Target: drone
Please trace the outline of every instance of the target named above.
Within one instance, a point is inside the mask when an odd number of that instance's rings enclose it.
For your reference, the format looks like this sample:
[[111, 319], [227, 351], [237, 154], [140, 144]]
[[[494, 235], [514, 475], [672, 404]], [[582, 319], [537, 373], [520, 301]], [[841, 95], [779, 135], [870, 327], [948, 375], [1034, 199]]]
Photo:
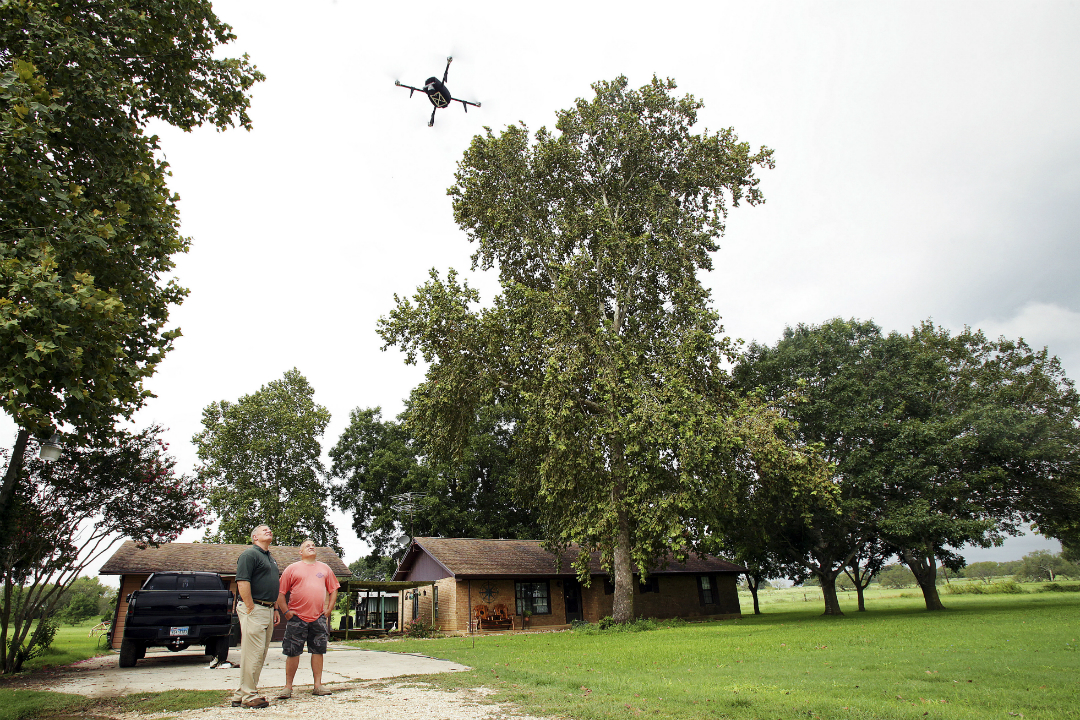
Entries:
[[429, 77], [422, 88], [410, 86], [395, 80], [395, 85], [410, 89], [410, 99], [415, 91], [424, 92], [434, 107], [428, 124], [429, 128], [433, 126], [435, 117], [435, 111], [449, 106], [452, 101], [461, 102], [466, 113], [469, 105], [481, 108], [481, 103], [467, 101], [457, 98], [453, 98], [445, 84], [447, 80], [448, 72], [452, 57], [447, 57], [447, 65], [441, 82], [437, 77]]

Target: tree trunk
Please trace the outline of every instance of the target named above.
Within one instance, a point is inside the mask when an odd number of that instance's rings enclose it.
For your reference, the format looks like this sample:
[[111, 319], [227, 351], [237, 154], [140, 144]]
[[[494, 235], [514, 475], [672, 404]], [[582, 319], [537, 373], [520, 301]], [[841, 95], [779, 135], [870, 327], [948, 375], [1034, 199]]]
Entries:
[[815, 571], [814, 573], [821, 585], [825, 606], [825, 610], [824, 615], [828, 615], [839, 616], [843, 615], [839, 605], [835, 581], [841, 570], [834, 571]]
[[617, 536], [613, 551], [614, 581], [613, 618], [616, 622], [623, 623], [630, 622], [633, 618], [633, 576], [631, 562], [629, 520], [627, 512], [620, 508], [617, 512]]
[[749, 574], [746, 574], [748, 588], [750, 591], [752, 596], [754, 609], [754, 614], [758, 615], [762, 614], [760, 610], [758, 591], [760, 582], [759, 578], [753, 577]]
[[945, 609], [940, 599], [936, 585], [937, 566], [933, 552], [921, 552], [917, 549], [911, 548], [903, 548], [900, 553], [900, 557], [913, 573], [923, 593], [927, 611], [932, 611]]
[[3, 567], [3, 604], [0, 610], [2, 617], [0, 617], [0, 674], [7, 674], [8, 670], [8, 653], [9, 649], [8, 632], [12, 606], [12, 584], [8, 576], [8, 567]]
[[[16, 442], [11, 454], [0, 491], [0, 521], [6, 517], [7, 509], [13, 497], [16, 484], [23, 462], [23, 458], [29, 439], [30, 434], [28, 430], [20, 428], [17, 435]], [[7, 527], [8, 523], [4, 522], [2, 526]], [[0, 542], [4, 539], [0, 534]]]
[[865, 603], [864, 594], [865, 586], [862, 581], [863, 576], [857, 563], [849, 569], [845, 569], [844, 571], [852, 581], [856, 589], [857, 594], [858, 612], [865, 612]]

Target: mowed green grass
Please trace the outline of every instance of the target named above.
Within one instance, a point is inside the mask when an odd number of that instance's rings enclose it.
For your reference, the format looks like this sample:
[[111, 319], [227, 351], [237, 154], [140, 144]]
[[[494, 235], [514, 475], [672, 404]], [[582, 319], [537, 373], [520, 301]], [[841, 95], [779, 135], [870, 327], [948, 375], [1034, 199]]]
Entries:
[[417, 652], [471, 665], [472, 672], [426, 678], [441, 686], [485, 685], [499, 689], [498, 699], [512, 700], [533, 713], [576, 718], [754, 718], [1011, 718], [1080, 718], [1080, 599], [1074, 592], [1013, 596], [945, 596], [947, 611], [927, 614], [920, 598], [887, 598], [874, 601], [868, 611], [831, 619], [820, 615], [820, 605], [798, 602], [741, 620], [703, 623], [648, 632], [593, 635], [571, 632], [495, 636], [458, 638], [366, 645], [372, 649]]
[[24, 672], [12, 677], [0, 678], [0, 720], [26, 720], [32, 718], [51, 718], [79, 716], [106, 717], [114, 713], [128, 712], [159, 713], [166, 710], [174, 712], [220, 704], [228, 693], [224, 691], [202, 691], [176, 690], [154, 693], [143, 692], [122, 698], [92, 699], [73, 694], [20, 689], [18, 685], [32, 677], [34, 672], [47, 672], [54, 667], [67, 665], [110, 652], [104, 639], [88, 637], [88, 633], [99, 621], [91, 620], [74, 626], [62, 625], [58, 630], [52, 645], [45, 654], [26, 663]]
[[99, 621], [95, 619], [72, 626], [63, 623], [59, 628], [51, 646], [42, 656], [33, 659], [24, 664], [23, 672], [13, 677], [0, 677], [0, 720], [18, 720], [35, 717], [54, 717], [81, 709], [87, 705], [85, 698], [70, 694], [24, 690], [11, 687], [25, 680], [31, 672], [46, 670], [51, 667], [68, 665], [109, 651], [105, 639], [91, 638], [87, 634]]
[[89, 637], [89, 631], [99, 623], [99, 618], [74, 625], [61, 624], [51, 645], [44, 654], [25, 663], [23, 671], [33, 671], [53, 666], [63, 666], [82, 660], [111, 652], [105, 639], [101, 636]]

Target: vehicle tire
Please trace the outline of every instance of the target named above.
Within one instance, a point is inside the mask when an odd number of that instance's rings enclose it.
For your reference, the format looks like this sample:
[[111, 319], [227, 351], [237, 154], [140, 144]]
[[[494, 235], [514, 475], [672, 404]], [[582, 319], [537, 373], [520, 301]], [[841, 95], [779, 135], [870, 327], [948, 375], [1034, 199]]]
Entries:
[[119, 667], [134, 667], [139, 656], [140, 643], [124, 638], [121, 645], [119, 663]]
[[138, 643], [137, 646], [136, 659], [144, 659], [147, 651], [147, 646], [142, 643]]
[[230, 639], [228, 635], [217, 638], [214, 644], [216, 648], [216, 658], [219, 663], [227, 662], [230, 648]]

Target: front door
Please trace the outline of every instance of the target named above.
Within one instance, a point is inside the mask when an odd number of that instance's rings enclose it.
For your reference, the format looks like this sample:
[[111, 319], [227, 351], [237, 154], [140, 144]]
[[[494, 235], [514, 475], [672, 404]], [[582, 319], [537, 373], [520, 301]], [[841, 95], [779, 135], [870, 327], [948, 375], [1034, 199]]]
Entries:
[[564, 599], [566, 619], [567, 623], [583, 620], [582, 604], [581, 599], [581, 588], [579, 582], [575, 579], [564, 580]]

